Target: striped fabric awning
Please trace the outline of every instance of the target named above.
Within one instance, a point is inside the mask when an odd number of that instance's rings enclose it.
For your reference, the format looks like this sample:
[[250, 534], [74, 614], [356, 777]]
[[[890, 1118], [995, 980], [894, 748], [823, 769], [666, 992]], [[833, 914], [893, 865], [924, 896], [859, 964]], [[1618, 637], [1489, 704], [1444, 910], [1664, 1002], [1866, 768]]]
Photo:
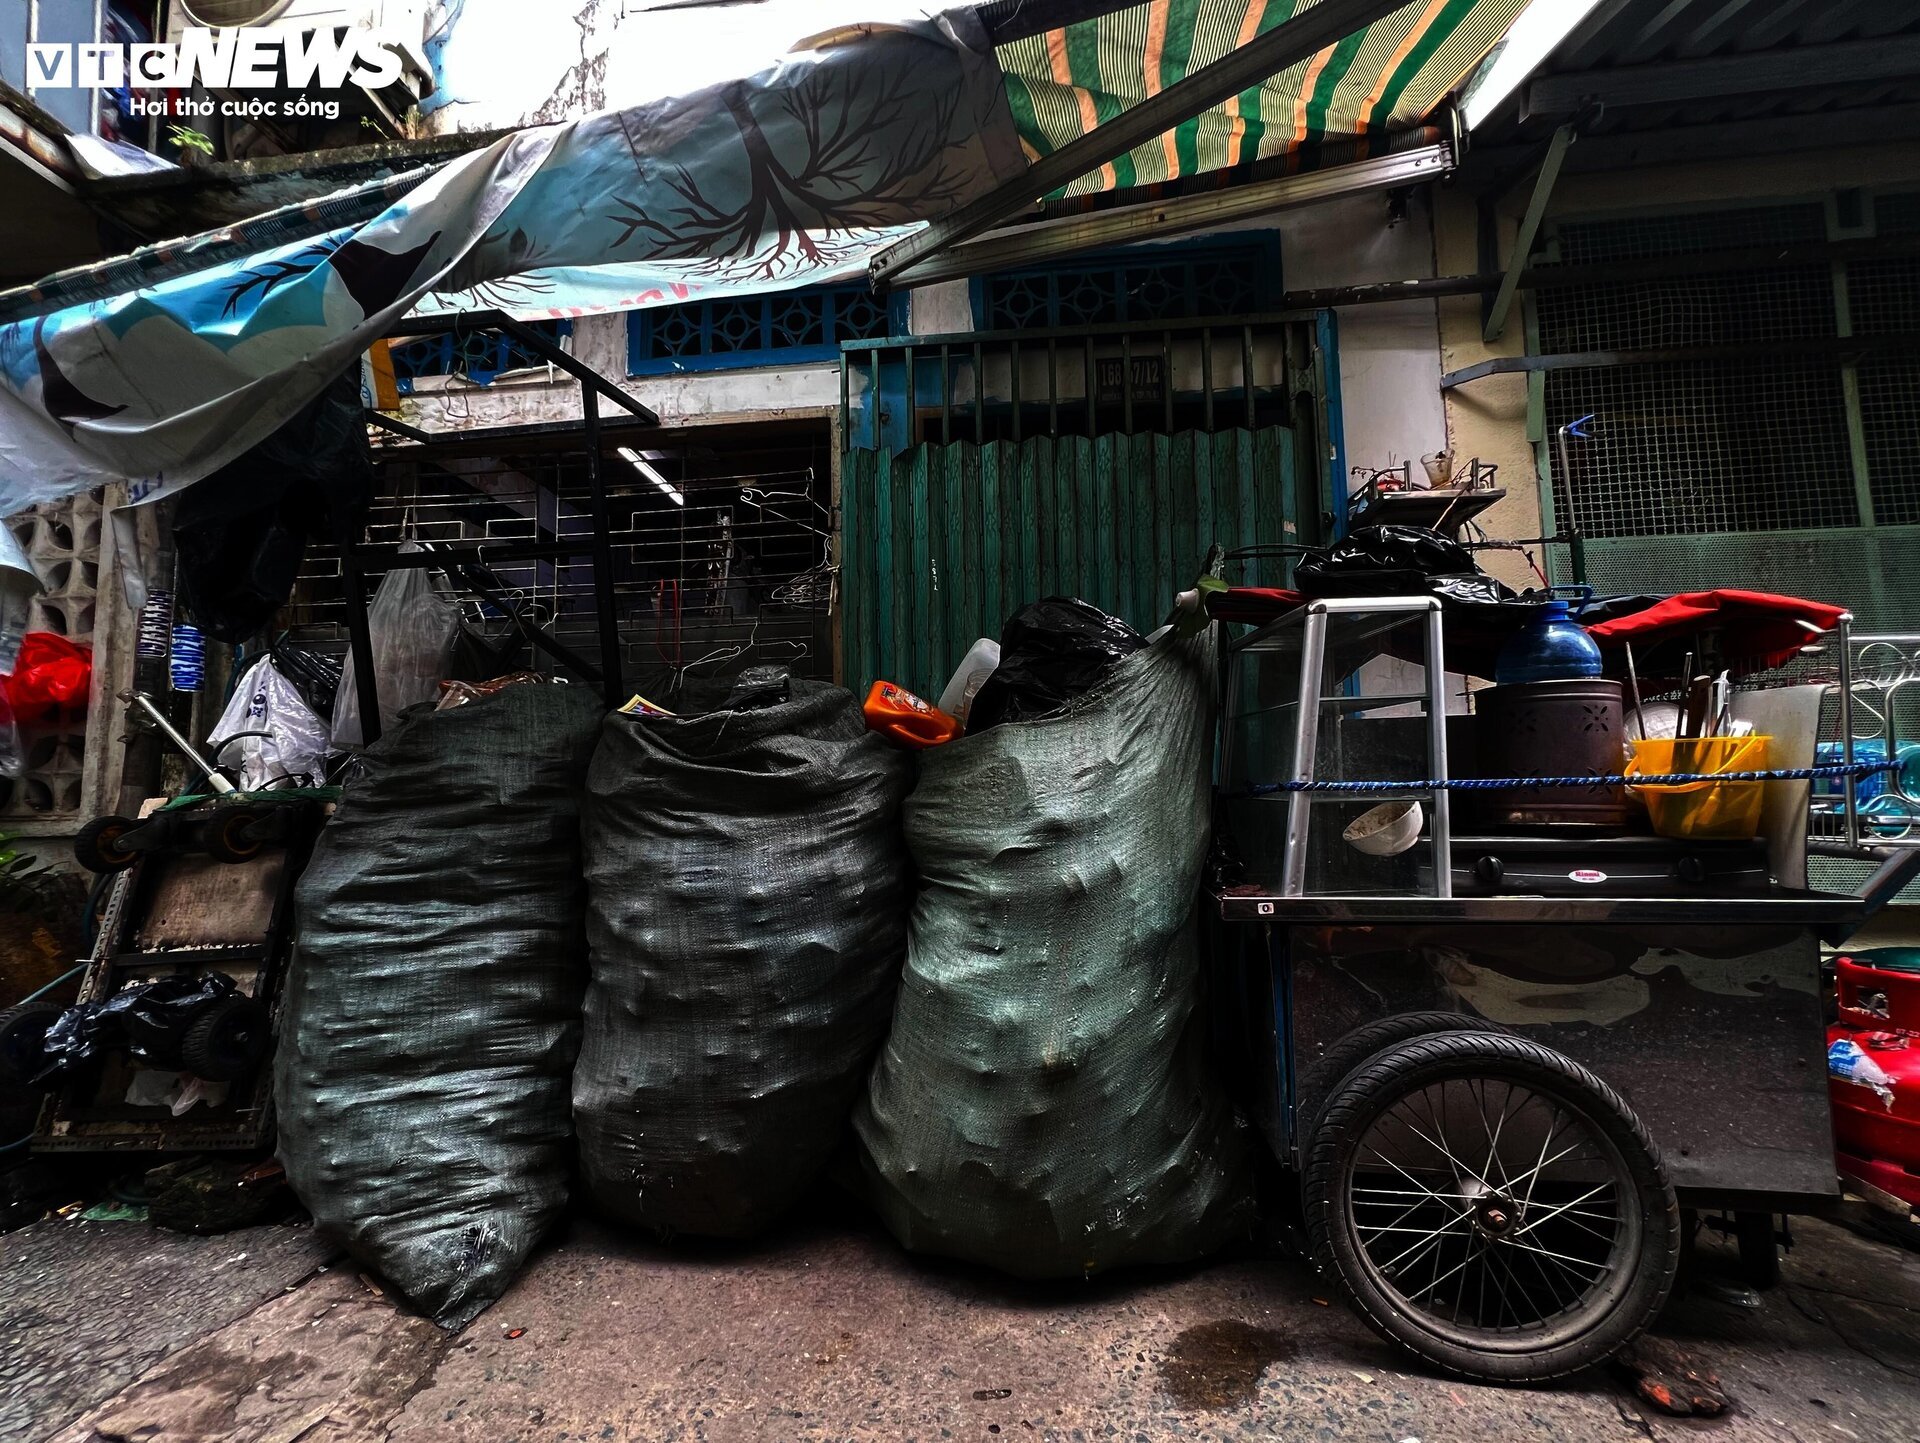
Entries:
[[[1272, 159], [1285, 171], [1310, 170], [1336, 145], [1343, 160], [1386, 152], [1391, 135], [1414, 126], [1472, 70], [1504, 33], [1528, 0], [1415, 0], [1383, 19], [1065, 187], [1068, 197], [1156, 184]], [[1310, 8], [1311, 0], [1151, 0], [1119, 11], [1008, 43], [996, 51], [1021, 143], [1031, 158], [1042, 157], [1240, 45]]]

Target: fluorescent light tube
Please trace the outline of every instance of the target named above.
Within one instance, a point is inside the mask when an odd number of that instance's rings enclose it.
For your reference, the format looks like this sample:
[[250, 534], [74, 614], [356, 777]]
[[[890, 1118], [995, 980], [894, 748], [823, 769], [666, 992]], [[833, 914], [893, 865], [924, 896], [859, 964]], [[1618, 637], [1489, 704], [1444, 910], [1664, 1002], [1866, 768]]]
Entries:
[[684, 495], [653, 465], [633, 449], [626, 447], [619, 447], [618, 454], [676, 504], [682, 506], [686, 505]]

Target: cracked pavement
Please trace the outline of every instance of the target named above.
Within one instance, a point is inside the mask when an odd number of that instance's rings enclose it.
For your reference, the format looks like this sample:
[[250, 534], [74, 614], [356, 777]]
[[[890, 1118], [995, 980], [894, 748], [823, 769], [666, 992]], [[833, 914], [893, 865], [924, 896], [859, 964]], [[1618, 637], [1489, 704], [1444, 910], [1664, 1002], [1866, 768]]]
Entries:
[[[1068, 1285], [1037, 1286], [905, 1255], [872, 1223], [824, 1198], [815, 1212], [755, 1246], [662, 1246], [584, 1219], [544, 1251], [501, 1303], [456, 1337], [396, 1308], [373, 1281], [292, 1224], [197, 1240], [133, 1224], [41, 1223], [0, 1240], [8, 1263], [0, 1306], [0, 1439], [76, 1443], [124, 1439], [150, 1443], [584, 1443], [588, 1440], [945, 1440], [1158, 1443], [1163, 1439], [1584, 1440], [1920, 1440], [1920, 1255], [1827, 1223], [1799, 1219], [1780, 1285], [1746, 1307], [1709, 1288], [1690, 1288], [1667, 1308], [1649, 1350], [1681, 1354], [1716, 1376], [1732, 1407], [1708, 1423], [1656, 1413], [1615, 1369], [1532, 1390], [1484, 1388], [1423, 1373], [1377, 1340], [1299, 1265], [1253, 1257]], [[1703, 1238], [1702, 1272], [1730, 1267], [1730, 1249]]]

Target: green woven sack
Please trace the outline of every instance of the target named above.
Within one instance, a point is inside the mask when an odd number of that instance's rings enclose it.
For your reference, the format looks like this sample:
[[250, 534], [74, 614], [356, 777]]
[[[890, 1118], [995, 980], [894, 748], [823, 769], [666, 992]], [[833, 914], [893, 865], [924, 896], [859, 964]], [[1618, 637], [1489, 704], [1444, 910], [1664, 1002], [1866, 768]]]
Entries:
[[1135, 654], [1065, 716], [1004, 725], [924, 754], [921, 778], [905, 809], [906, 842], [922, 876], [893, 1027], [856, 1120], [866, 1172], [881, 1216], [905, 1247], [988, 1264], [1025, 1277], [1077, 1276], [1117, 1265], [1189, 1261], [1244, 1233], [1251, 1214], [1247, 1141], [1204, 1057], [1196, 908], [1209, 834], [1217, 638], [1211, 630], [1189, 640], [1167, 639]]

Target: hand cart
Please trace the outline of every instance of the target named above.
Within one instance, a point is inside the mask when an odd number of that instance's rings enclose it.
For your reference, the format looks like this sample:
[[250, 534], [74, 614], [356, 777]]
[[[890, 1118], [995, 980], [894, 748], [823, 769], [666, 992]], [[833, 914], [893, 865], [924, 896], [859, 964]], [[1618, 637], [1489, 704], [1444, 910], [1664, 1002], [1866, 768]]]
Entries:
[[[1401, 597], [1312, 602], [1229, 644], [1210, 936], [1251, 1112], [1274, 1156], [1297, 1176], [1312, 1259], [1375, 1331], [1430, 1363], [1462, 1377], [1538, 1381], [1607, 1358], [1653, 1320], [1673, 1285], [1683, 1245], [1683, 1207], [1731, 1211], [1748, 1249], [1773, 1257], [1773, 1215], [1822, 1208], [1837, 1199], [1821, 1000], [1821, 940], [1840, 941], [1920, 869], [1920, 851], [1891, 852], [1862, 895], [1816, 893], [1746, 845], [1603, 835], [1592, 827], [1541, 828], [1529, 835], [1473, 836], [1450, 811], [1449, 759], [1475, 719], [1447, 713], [1444, 627], [1435, 601]], [[1420, 801], [1429, 820], [1420, 841], [1395, 857], [1365, 856], [1341, 840], [1355, 812], [1390, 800]]]

